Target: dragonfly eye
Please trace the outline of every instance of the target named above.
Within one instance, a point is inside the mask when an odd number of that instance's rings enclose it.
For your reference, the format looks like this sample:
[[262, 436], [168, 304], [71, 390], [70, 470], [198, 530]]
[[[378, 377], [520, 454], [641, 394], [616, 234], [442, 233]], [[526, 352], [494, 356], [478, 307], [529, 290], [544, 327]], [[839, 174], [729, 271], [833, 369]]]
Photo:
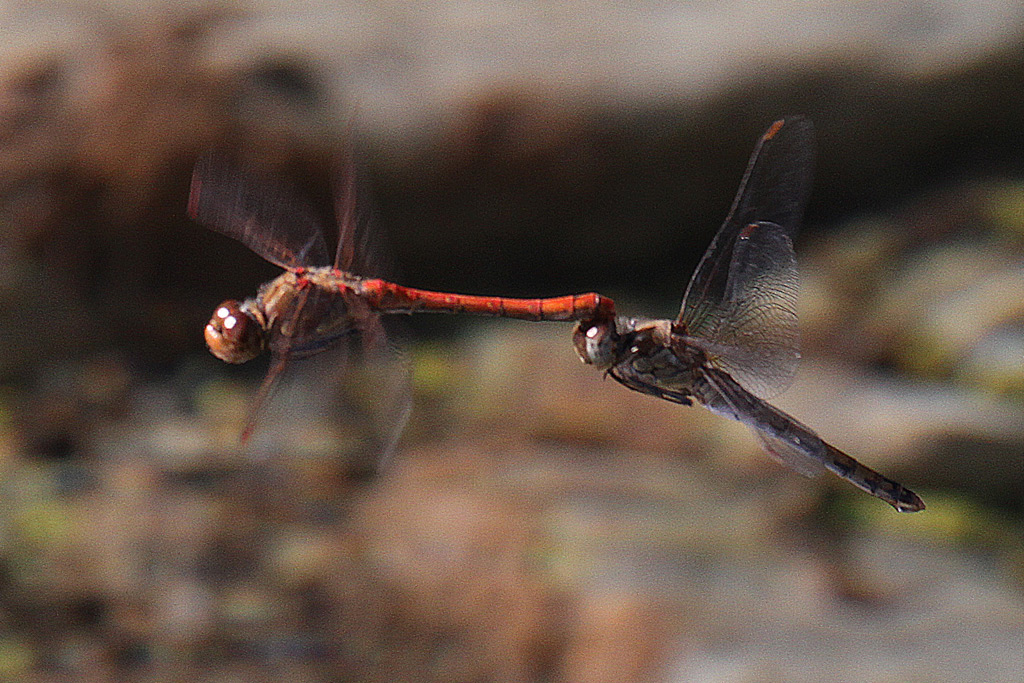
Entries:
[[617, 346], [617, 336], [614, 320], [602, 320], [596, 321], [591, 320], [578, 322], [573, 334], [573, 343], [579, 357], [585, 363], [594, 365], [601, 369], [611, 367], [615, 361], [615, 350]]
[[258, 322], [237, 301], [229, 300], [222, 303], [215, 311], [204, 331], [205, 340], [211, 352], [223, 361], [231, 363], [243, 363], [259, 355], [263, 348], [263, 332]]

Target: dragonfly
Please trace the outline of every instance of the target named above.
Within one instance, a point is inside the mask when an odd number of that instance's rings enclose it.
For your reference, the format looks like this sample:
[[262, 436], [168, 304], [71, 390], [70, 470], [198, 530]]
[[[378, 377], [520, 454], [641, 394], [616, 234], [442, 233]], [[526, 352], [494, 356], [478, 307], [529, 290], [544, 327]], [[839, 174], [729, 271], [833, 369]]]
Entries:
[[812, 477], [827, 470], [903, 512], [923, 511], [925, 504], [913, 491], [867, 467], [819, 437], [812, 429], [766, 401], [790, 387], [800, 358], [797, 313], [798, 274], [792, 240], [799, 227], [812, 183], [814, 150], [813, 127], [808, 119], [794, 115], [774, 122], [761, 137], [751, 157], [728, 216], [701, 259], [685, 291], [680, 312], [673, 321], [600, 314], [578, 322], [572, 337], [579, 358], [632, 390], [685, 405], [697, 402], [713, 412], [747, 425], [770, 456], [802, 474]]
[[614, 315], [614, 300], [596, 293], [543, 298], [517, 298], [469, 295], [414, 289], [375, 276], [382, 262], [366, 223], [357, 219], [356, 174], [350, 154], [343, 158], [335, 187], [334, 208], [339, 229], [332, 262], [326, 232], [310, 207], [282, 184], [244, 171], [217, 154], [206, 154], [193, 169], [187, 215], [212, 230], [236, 240], [285, 272], [260, 287], [256, 295], [241, 301], [230, 299], [218, 305], [203, 332], [208, 347], [215, 356], [229, 363], [243, 363], [269, 351], [271, 358], [269, 368], [252, 404], [241, 436], [243, 443], [253, 434], [262, 409], [289, 362], [311, 356], [344, 343], [358, 348], [364, 360], [395, 349], [381, 318], [386, 314], [425, 312], [465, 313], [539, 321], [570, 321]]

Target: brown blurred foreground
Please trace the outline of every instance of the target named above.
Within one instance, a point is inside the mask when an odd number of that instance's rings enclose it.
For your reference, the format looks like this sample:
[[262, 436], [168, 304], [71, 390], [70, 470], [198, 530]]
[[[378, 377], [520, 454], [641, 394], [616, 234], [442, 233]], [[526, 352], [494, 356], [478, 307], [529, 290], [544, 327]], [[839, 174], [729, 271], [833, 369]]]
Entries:
[[416, 409], [402, 449], [382, 475], [366, 479], [360, 433], [309, 412], [287, 391], [275, 405], [285, 422], [242, 451], [235, 441], [249, 394], [213, 366], [170, 382], [141, 381], [113, 359], [67, 369], [72, 393], [40, 393], [32, 414], [6, 424], [0, 442], [3, 583], [0, 597], [0, 672], [6, 680], [175, 681], [429, 681], [874, 680], [881, 671], [925, 679], [951, 668], [961, 681], [1010, 681], [1021, 666], [1024, 611], [1019, 525], [963, 497], [930, 488], [931, 474], [909, 463], [924, 459], [948, 427], [926, 418], [947, 411], [949, 403], [857, 378], [801, 381], [792, 393], [794, 403], [902, 396], [898, 414], [917, 414], [917, 428], [895, 433], [885, 452], [870, 449], [871, 422], [885, 415], [843, 412], [846, 431], [810, 407], [799, 416], [870, 463], [920, 489], [930, 508], [920, 515], [902, 515], [837, 481], [802, 479], [767, 460], [744, 430], [712, 415], [633, 394], [590, 373], [572, 358], [563, 326], [489, 325], [465, 340], [416, 352]]

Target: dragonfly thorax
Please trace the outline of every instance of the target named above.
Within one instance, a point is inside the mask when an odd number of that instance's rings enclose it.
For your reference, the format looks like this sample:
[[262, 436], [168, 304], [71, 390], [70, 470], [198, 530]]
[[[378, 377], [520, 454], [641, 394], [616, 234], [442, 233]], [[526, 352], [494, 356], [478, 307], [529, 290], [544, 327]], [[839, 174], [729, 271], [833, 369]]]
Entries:
[[231, 363], [244, 363], [260, 354], [264, 348], [265, 340], [262, 326], [254, 314], [254, 304], [251, 300], [241, 303], [235, 300], [228, 300], [219, 305], [204, 330], [204, 337], [211, 352], [221, 360]]

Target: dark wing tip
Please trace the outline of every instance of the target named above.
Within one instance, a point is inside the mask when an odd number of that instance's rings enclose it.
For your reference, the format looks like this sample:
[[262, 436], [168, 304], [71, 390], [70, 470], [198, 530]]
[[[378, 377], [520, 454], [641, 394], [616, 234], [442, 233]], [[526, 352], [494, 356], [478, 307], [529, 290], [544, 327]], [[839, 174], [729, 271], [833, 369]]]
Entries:
[[772, 139], [786, 123], [786, 119], [779, 119], [772, 123], [768, 129], [763, 135], [763, 139], [767, 141]]
[[199, 170], [199, 163], [193, 173], [190, 185], [190, 190], [187, 207], [187, 215], [193, 220], [199, 221], [199, 206], [202, 184], [202, 179]]
[[[194, 165], [190, 183], [190, 189], [187, 207], [187, 215], [195, 221], [206, 224], [210, 223], [210, 216], [203, 216], [204, 209], [203, 204], [204, 199], [208, 201], [210, 197], [204, 196], [204, 190], [208, 196], [210, 190], [215, 190], [217, 186], [222, 185], [226, 167], [224, 162], [216, 153], [211, 151], [203, 154]], [[205, 211], [209, 213], [211, 206], [206, 206]], [[219, 226], [209, 226], [215, 228]]]

